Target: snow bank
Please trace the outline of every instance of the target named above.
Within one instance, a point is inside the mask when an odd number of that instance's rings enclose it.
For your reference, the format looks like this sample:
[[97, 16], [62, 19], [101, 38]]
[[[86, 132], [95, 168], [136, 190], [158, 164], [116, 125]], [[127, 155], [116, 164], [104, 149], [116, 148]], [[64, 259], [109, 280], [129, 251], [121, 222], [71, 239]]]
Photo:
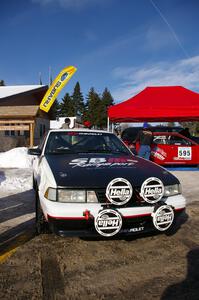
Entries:
[[10, 151], [0, 153], [0, 168], [31, 168], [32, 166], [33, 156], [27, 154], [28, 150], [26, 147], [19, 147], [9, 150]]
[[0, 199], [2, 195], [2, 192], [4, 197], [6, 196], [4, 195], [14, 192], [23, 192], [32, 189], [32, 169], [1, 169], [0, 172]]

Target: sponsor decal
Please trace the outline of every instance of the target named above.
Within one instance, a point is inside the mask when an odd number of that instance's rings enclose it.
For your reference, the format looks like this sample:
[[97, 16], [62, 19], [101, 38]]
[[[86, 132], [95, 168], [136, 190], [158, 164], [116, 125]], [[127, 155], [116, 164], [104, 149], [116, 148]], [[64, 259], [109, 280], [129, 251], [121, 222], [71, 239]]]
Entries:
[[130, 228], [129, 231], [130, 232], [139, 232], [144, 231], [144, 227], [143, 226], [141, 227]]
[[127, 203], [131, 198], [133, 193], [133, 189], [130, 183], [130, 182], [123, 178], [115, 178], [109, 183], [106, 189], [106, 196], [111, 203], [117, 205], [123, 205]]
[[174, 162], [175, 161], [180, 160], [180, 158], [178, 157], [173, 157]]
[[113, 167], [128, 167], [132, 166], [139, 161], [131, 159], [128, 159], [124, 157], [111, 157], [107, 158], [101, 157], [95, 157], [93, 158], [80, 158], [72, 160], [69, 164], [70, 166], [71, 164], [73, 168], [77, 167], [86, 168], [99, 168], [108, 167], [112, 168]]
[[155, 147], [151, 152], [151, 154], [152, 156], [157, 158], [161, 160], [165, 160], [166, 156], [167, 158], [167, 153], [162, 149], [158, 147]]
[[156, 211], [152, 213], [153, 223], [156, 229], [157, 229], [160, 231], [164, 231], [168, 229], [172, 224], [174, 219], [174, 212], [171, 206], [167, 205], [161, 205]]
[[157, 202], [160, 201], [164, 194], [164, 188], [163, 184], [161, 180], [155, 177], [151, 177], [144, 181], [141, 187], [141, 189], [140, 196], [147, 202], [152, 204]]
[[167, 157], [167, 153], [162, 149], [158, 147], [157, 146], [156, 151], [159, 152], [162, 156]]
[[192, 151], [191, 147], [178, 147], [178, 158], [180, 159], [191, 160], [192, 158]]
[[60, 177], [64, 178], [67, 177], [67, 173], [61, 172], [59, 172]]
[[152, 156], [157, 158], [161, 160], [165, 160], [165, 157], [159, 153], [158, 152], [152, 151], [151, 154]]
[[48, 112], [50, 108], [54, 102], [56, 98], [62, 89], [70, 79], [76, 71], [77, 70], [75, 67], [71, 66], [64, 68], [55, 79], [47, 91], [42, 100], [40, 105], [40, 109], [46, 112]]
[[124, 233], [136, 233], [144, 231], [145, 227], [144, 229], [144, 226], [140, 226], [142, 227], [137, 227], [125, 229], [121, 229], [121, 231], [119, 232]]
[[102, 133], [90, 132], [79, 132], [78, 135], [83, 135], [86, 136], [84, 135], [89, 136], [102, 136]]
[[95, 228], [97, 232], [101, 235], [106, 237], [110, 237], [116, 235], [120, 230], [122, 226], [122, 218], [120, 214], [116, 211], [111, 209], [107, 209], [100, 211], [98, 215], [95, 219]]

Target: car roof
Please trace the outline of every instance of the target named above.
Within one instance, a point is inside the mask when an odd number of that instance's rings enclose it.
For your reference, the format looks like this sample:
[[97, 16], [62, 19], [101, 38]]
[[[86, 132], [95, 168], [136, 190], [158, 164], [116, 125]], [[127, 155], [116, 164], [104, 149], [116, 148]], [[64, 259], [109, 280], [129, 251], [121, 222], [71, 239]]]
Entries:
[[198, 143], [191, 138], [185, 136], [177, 132], [152, 132], [153, 136], [177, 136], [183, 138], [192, 142], [192, 143], [197, 145]]
[[180, 136], [182, 135], [177, 132], [152, 132], [153, 135], [175, 135]]
[[188, 139], [188, 137], [184, 136], [178, 132], [153, 132], [151, 133], [155, 136], [172, 136], [170, 135], [175, 136], [182, 137]]
[[112, 134], [114, 133], [103, 130], [95, 130], [80, 128], [68, 129], [64, 129], [60, 128], [62, 129], [52, 129], [48, 131], [51, 132], [83, 132], [87, 133], [85, 132], [92, 133], [103, 133]]
[[[168, 130], [177, 129], [181, 130], [184, 128], [181, 126], [165, 126], [157, 125], [155, 126], [149, 126], [148, 129], [149, 127], [152, 131], [158, 129], [166, 129], [164, 130], [170, 129]], [[143, 129], [143, 126], [134, 126], [132, 127], [128, 127], [123, 130], [123, 132], [128, 131], [136, 131], [140, 129]]]

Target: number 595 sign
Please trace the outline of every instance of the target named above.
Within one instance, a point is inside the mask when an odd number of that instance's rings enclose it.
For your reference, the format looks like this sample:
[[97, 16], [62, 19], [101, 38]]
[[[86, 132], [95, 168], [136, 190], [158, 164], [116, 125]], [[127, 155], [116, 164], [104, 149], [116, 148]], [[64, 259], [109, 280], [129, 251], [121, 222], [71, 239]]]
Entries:
[[178, 158], [187, 159], [191, 159], [192, 154], [191, 149], [191, 147], [178, 147]]

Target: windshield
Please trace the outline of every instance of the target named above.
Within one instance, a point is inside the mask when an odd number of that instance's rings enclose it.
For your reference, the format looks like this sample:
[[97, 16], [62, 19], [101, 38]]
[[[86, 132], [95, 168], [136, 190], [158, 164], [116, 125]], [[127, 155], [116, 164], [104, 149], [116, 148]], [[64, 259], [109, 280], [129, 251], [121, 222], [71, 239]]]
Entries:
[[48, 139], [45, 150], [45, 154], [76, 153], [120, 153], [129, 155], [129, 151], [123, 144], [114, 134], [110, 134], [93, 132], [71, 132], [69, 131], [65, 132], [59, 131], [61, 132], [51, 132]]

